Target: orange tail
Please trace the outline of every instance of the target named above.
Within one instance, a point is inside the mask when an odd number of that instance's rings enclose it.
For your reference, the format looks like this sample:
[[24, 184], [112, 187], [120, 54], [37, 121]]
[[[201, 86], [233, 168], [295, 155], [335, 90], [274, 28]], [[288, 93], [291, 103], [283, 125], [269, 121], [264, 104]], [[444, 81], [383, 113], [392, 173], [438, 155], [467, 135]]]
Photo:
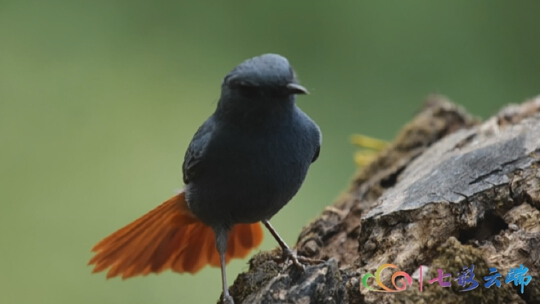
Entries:
[[[107, 275], [107, 279], [121, 274], [123, 279], [139, 275], [146, 275], [150, 273], [159, 273], [168, 269], [181, 273], [184, 272], [195, 273], [208, 264], [215, 267], [220, 267], [219, 255], [215, 246], [215, 238], [212, 228], [204, 224], [191, 213], [185, 200], [185, 193], [181, 192], [145, 215], [107, 237], [94, 246], [92, 251], [96, 252], [95, 256], [89, 261], [89, 265], [96, 264], [92, 272], [99, 272], [111, 267]], [[253, 224], [236, 224], [229, 233], [226, 257], [227, 263], [232, 258], [243, 258], [254, 248], [259, 246], [262, 241], [263, 235], [260, 223]]]

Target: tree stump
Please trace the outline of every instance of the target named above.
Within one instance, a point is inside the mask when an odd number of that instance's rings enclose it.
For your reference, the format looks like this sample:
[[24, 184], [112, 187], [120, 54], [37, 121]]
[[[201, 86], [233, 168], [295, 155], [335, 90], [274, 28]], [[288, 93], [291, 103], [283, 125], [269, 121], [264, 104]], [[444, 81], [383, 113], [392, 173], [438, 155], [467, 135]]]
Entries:
[[[238, 276], [230, 290], [236, 303], [487, 303], [540, 303], [540, 96], [519, 105], [510, 105], [483, 123], [441, 96], [429, 96], [424, 109], [400, 132], [395, 141], [384, 150], [365, 168], [361, 168], [353, 180], [350, 189], [333, 204], [325, 208], [320, 216], [302, 230], [295, 248], [300, 255], [315, 259], [323, 259], [323, 263], [307, 266], [305, 271], [274, 262], [281, 250], [259, 253], [250, 260], [250, 269]], [[505, 277], [511, 269], [521, 266], [527, 267], [530, 280], [521, 293], [521, 286], [505, 282]], [[471, 265], [478, 287], [465, 292], [470, 285], [459, 284], [458, 273]], [[500, 286], [485, 287], [484, 277], [490, 275], [490, 268], [496, 268], [500, 276]], [[378, 267], [390, 263], [398, 268], [387, 268], [380, 273], [380, 283], [394, 292], [378, 292], [367, 289], [362, 278], [371, 289], [384, 290], [375, 280]], [[439, 276], [439, 269], [452, 276], [443, 280], [452, 284], [449, 288], [427, 282]], [[392, 279], [392, 275], [399, 271], [409, 274], [411, 285], [404, 274]]]

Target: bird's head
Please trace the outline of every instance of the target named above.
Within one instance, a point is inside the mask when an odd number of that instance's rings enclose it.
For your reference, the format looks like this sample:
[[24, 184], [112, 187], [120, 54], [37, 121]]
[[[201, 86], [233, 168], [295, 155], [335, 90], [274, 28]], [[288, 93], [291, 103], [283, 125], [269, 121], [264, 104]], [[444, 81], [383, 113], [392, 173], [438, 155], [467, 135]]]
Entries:
[[269, 99], [278, 101], [283, 99], [290, 100], [294, 100], [293, 96], [297, 94], [308, 94], [308, 92], [303, 86], [299, 85], [294, 71], [286, 58], [276, 54], [265, 54], [244, 61], [227, 74], [222, 83], [222, 97], [238, 99], [251, 99], [251, 102], [268, 102]]

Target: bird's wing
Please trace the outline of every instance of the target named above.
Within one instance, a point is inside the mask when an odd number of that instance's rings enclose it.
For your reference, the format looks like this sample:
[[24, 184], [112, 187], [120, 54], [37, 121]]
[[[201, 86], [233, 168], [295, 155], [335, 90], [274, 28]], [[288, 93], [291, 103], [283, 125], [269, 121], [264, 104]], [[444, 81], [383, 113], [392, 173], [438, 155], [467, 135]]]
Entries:
[[314, 155], [312, 159], [311, 163], [315, 162], [318, 158], [319, 156], [322, 143], [322, 133], [320, 130], [320, 129], [316, 123], [310, 119], [308, 120], [310, 120], [312, 124], [313, 134], [314, 132], [317, 136], [317, 143]]
[[318, 158], [320, 153], [320, 149], [321, 145], [319, 144], [316, 149], [316, 151], [312, 159], [311, 163], [315, 162]]
[[183, 179], [185, 184], [187, 184], [195, 178], [197, 170], [196, 169], [198, 164], [200, 163], [201, 157], [208, 143], [212, 133], [214, 126], [214, 122], [211, 116], [198, 130], [195, 134], [186, 152], [183, 165]]
[[308, 140], [312, 149], [312, 153], [311, 163], [315, 162], [318, 158], [320, 153], [320, 149], [322, 144], [322, 133], [319, 127], [308, 115], [303, 112], [300, 108], [296, 107], [296, 112], [298, 116], [298, 121], [303, 125], [304, 129], [304, 133]]

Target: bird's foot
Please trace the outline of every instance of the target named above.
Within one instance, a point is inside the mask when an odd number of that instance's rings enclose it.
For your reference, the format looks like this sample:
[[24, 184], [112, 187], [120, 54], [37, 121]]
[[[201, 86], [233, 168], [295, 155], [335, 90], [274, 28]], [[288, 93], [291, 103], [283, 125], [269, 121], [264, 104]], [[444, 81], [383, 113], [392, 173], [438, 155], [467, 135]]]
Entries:
[[305, 270], [304, 264], [314, 264], [325, 263], [321, 260], [312, 259], [305, 257], [297, 255], [296, 251], [291, 250], [290, 248], [278, 234], [269, 222], [268, 220], [264, 220], [263, 223], [274, 237], [280, 246], [282, 250], [282, 256], [278, 258], [273, 259], [279, 264], [283, 262], [285, 266], [288, 260], [291, 260], [295, 266], [303, 271]]
[[228, 294], [222, 296], [222, 304], [235, 304], [233, 298]]
[[299, 269], [303, 271], [305, 271], [305, 266], [306, 264], [313, 265], [323, 263], [325, 262], [322, 260], [317, 259], [313, 259], [299, 255], [288, 247], [285, 248], [282, 248], [282, 256], [274, 260], [278, 263], [285, 263], [285, 265], [288, 260], [291, 260], [293, 264], [294, 265]]

